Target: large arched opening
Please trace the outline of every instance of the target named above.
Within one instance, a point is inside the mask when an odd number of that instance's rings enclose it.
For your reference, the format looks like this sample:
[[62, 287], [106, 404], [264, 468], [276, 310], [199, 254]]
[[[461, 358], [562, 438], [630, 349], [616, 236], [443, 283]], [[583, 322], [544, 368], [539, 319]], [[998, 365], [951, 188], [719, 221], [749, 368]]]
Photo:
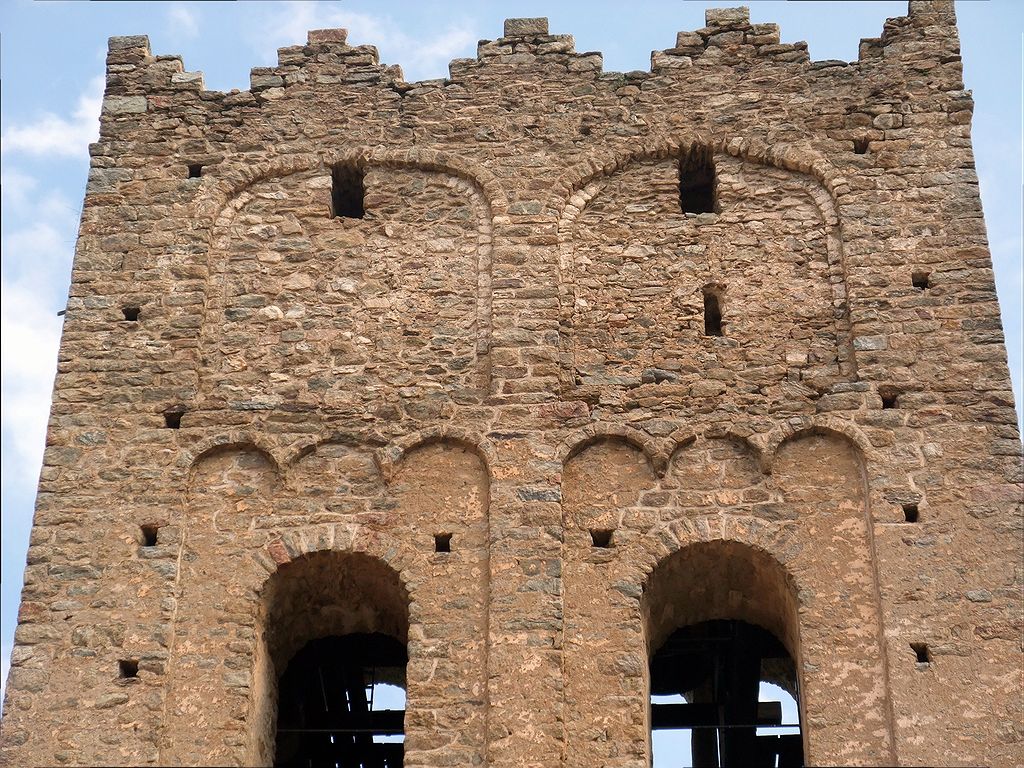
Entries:
[[363, 553], [315, 552], [285, 564], [270, 578], [263, 594], [255, 691], [256, 733], [260, 735], [253, 751], [260, 764], [291, 768], [315, 766], [338, 768], [400, 768], [403, 763], [405, 726], [407, 649], [409, 625], [409, 597], [396, 572], [381, 560]]
[[653, 767], [690, 765], [701, 768], [731, 768], [735, 766], [767, 766], [782, 768], [803, 765], [804, 740], [800, 725], [799, 630], [795, 590], [782, 566], [765, 552], [734, 541], [711, 541], [691, 545], [659, 562], [645, 585], [642, 606], [648, 660], [649, 722]]

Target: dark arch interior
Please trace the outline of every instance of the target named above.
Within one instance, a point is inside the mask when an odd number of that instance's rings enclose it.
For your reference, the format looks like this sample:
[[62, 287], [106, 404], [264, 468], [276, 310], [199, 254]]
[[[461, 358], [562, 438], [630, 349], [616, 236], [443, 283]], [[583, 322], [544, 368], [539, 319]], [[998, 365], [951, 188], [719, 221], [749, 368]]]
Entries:
[[275, 766], [283, 768], [399, 768], [403, 765], [404, 704], [387, 695], [389, 688], [405, 688], [407, 655], [406, 646], [394, 638], [380, 633], [355, 633], [310, 641], [292, 658], [280, 680], [278, 709]]
[[[688, 731], [692, 765], [699, 768], [767, 767], [780, 768], [803, 765], [803, 746], [797, 717], [790, 724], [785, 721], [782, 701], [764, 700], [765, 683], [782, 690], [778, 691], [798, 711], [799, 701], [796, 668], [786, 648], [772, 633], [756, 625], [736, 620], [713, 620], [686, 626], [673, 632], [650, 659], [651, 731], [666, 730]], [[656, 749], [655, 768], [662, 764]]]

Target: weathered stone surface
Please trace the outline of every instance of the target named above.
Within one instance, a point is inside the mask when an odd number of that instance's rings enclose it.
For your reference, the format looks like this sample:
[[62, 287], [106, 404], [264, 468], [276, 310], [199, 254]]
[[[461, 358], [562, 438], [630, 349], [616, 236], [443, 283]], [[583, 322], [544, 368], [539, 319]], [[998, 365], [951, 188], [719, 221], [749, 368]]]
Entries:
[[548, 35], [548, 22], [547, 18], [539, 17], [537, 18], [520, 18], [506, 19], [504, 23], [504, 37], [518, 37], [538, 35], [544, 36]]
[[451, 79], [409, 84], [369, 46], [348, 46], [344, 30], [312, 30], [307, 45], [280, 49], [279, 66], [255, 68], [249, 93], [212, 93], [174, 57], [152, 57], [145, 36], [111, 39], [101, 135], [92, 156], [3, 723], [5, 765], [272, 765], [279, 675], [307, 640], [352, 632], [382, 632], [407, 646], [406, 764], [428, 767], [634, 768], [648, 764], [649, 657], [676, 628], [727, 617], [773, 632], [797, 663], [809, 765], [1019, 764], [1021, 455], [969, 135], [972, 102], [963, 88], [952, 2], [914, 2], [851, 62], [809, 62], [805, 43], [780, 44], [777, 26], [751, 23], [746, 9], [721, 9], [652, 58], [652, 72], [602, 73], [600, 53], [576, 53], [570, 35], [549, 35], [546, 19], [509, 19], [500, 40], [480, 42], [477, 58], [451, 62]]

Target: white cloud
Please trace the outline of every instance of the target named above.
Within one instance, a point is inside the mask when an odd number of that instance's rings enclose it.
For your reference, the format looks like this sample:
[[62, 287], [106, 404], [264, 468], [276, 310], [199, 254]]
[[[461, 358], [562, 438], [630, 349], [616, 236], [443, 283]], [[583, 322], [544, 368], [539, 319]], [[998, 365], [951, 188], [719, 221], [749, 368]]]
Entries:
[[9, 127], [0, 138], [0, 146], [3, 152], [22, 152], [35, 155], [52, 155], [68, 157], [86, 157], [89, 144], [98, 138], [99, 120], [104, 84], [104, 76], [97, 76], [91, 80], [79, 98], [71, 117], [64, 117], [51, 113], [45, 113], [34, 122]]
[[29, 487], [34, 484], [42, 459], [47, 421], [61, 330], [61, 319], [55, 315], [51, 301], [40, 301], [33, 283], [10, 282], [5, 279], [0, 287], [0, 356], [2, 360], [2, 385], [4, 446], [11, 453], [4, 456], [5, 469], [13, 469], [12, 475]]
[[199, 22], [196, 13], [184, 5], [175, 3], [168, 10], [167, 18], [170, 29], [171, 36], [178, 39], [190, 39], [196, 37], [199, 32]]
[[33, 177], [9, 167], [0, 172], [0, 190], [2, 190], [2, 202], [4, 207], [12, 206], [20, 209], [24, 207], [29, 196], [38, 185], [37, 180]]
[[10, 667], [10, 659], [13, 648], [13, 644], [5, 643], [0, 648], [0, 702], [2, 702], [5, 691], [7, 678]]
[[255, 31], [253, 44], [259, 55], [283, 46], [304, 44], [308, 30], [327, 28], [344, 28], [349, 31], [349, 44], [369, 44], [377, 46], [385, 63], [402, 65], [404, 76], [410, 81], [447, 76], [447, 62], [459, 56], [473, 55], [478, 37], [473, 26], [466, 21], [451, 23], [438, 35], [421, 37], [408, 34], [388, 17], [350, 11], [334, 3], [320, 3], [303, 0], [299, 2], [276, 3], [258, 18], [259, 27]]
[[5, 206], [13, 195], [19, 201], [11, 206], [2, 239], [3, 260], [0, 287], [0, 363], [2, 371], [3, 443], [4, 492], [30, 498], [41, 464], [47, 418], [62, 323], [56, 313], [65, 304], [79, 213], [58, 190], [40, 190], [30, 177], [15, 172], [13, 177], [6, 170], [3, 178]]

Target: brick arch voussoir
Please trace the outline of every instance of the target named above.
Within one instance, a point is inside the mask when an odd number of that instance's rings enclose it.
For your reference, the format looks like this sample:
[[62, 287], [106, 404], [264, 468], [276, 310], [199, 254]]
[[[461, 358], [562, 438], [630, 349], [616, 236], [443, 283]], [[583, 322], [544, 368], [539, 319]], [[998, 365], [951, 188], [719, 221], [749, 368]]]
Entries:
[[799, 564], [800, 544], [791, 527], [784, 526], [750, 517], [715, 514], [675, 520], [654, 529], [638, 540], [626, 561], [631, 564], [623, 579], [635, 587], [635, 594], [639, 600], [651, 576], [659, 565], [671, 557], [691, 546], [719, 541], [736, 543], [766, 555], [780, 567], [797, 596], [803, 587], [803, 576]]
[[416, 575], [428, 572], [425, 555], [412, 548], [408, 543], [383, 531], [373, 530], [357, 523], [324, 525], [292, 531], [279, 535], [251, 556], [260, 567], [261, 576], [250, 586], [258, 596], [263, 593], [270, 579], [282, 566], [310, 555], [326, 552], [344, 554], [363, 554], [377, 559], [394, 571], [410, 599], [410, 624], [415, 623], [416, 602], [414, 598], [421, 585], [422, 576]]
[[314, 154], [310, 153], [293, 155], [226, 169], [213, 185], [193, 203], [193, 220], [201, 222], [215, 230], [224, 227], [233, 217], [236, 209], [230, 204], [254, 185], [262, 181], [320, 168], [327, 168], [342, 163], [351, 163], [361, 167], [378, 165], [415, 168], [444, 173], [463, 179], [480, 192], [491, 216], [507, 209], [507, 199], [497, 177], [483, 166], [453, 154], [429, 149], [392, 150], [382, 147], [373, 148], [360, 146]]

